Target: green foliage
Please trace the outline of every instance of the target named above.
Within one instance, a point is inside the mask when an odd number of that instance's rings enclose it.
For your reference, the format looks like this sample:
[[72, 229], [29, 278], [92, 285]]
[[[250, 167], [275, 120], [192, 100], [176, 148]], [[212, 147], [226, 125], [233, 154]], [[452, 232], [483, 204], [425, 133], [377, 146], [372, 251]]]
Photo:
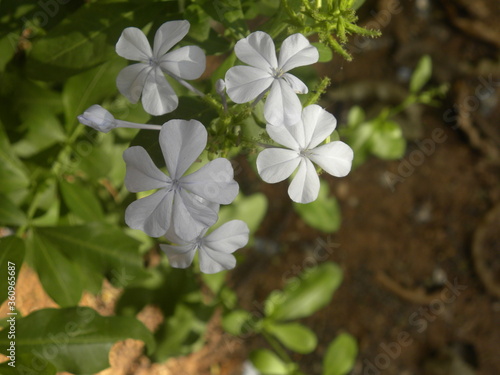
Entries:
[[281, 360], [278, 356], [269, 350], [265, 349], [260, 349], [252, 352], [250, 356], [250, 360], [257, 370], [263, 375], [286, 375], [290, 373], [289, 368], [285, 362]]
[[279, 323], [269, 322], [264, 326], [264, 330], [279, 340], [286, 348], [301, 354], [308, 354], [315, 350], [317, 343], [317, 338], [314, 332], [305, 326], [299, 323]]
[[410, 85], [410, 92], [415, 93], [419, 92], [429, 80], [432, 74], [432, 61], [429, 55], [424, 55], [419, 61], [415, 69], [411, 78]]
[[294, 203], [293, 205], [295, 210], [306, 223], [312, 227], [326, 233], [333, 233], [339, 229], [341, 220], [341, 213], [336, 198], [332, 196], [329, 196], [329, 187], [327, 182], [322, 180], [320, 183], [320, 191], [317, 200], [308, 204], [304, 204]]
[[58, 369], [50, 362], [44, 361], [42, 366], [40, 363], [40, 359], [32, 354], [30, 353], [22, 353], [16, 355], [15, 367], [8, 365], [8, 361], [0, 364], [0, 373], [3, 375], [21, 375], [19, 374], [28, 375], [56, 375]]
[[265, 306], [266, 316], [270, 319], [277, 321], [286, 321], [306, 317], [311, 315], [328, 304], [331, 300], [334, 292], [338, 287], [342, 279], [342, 272], [338, 265], [331, 262], [325, 262], [314, 268], [309, 269], [299, 276], [290, 280], [282, 291], [275, 291], [267, 298]]
[[[73, 307], [62, 309], [45, 309], [36, 311], [29, 315], [16, 321], [16, 350], [20, 353], [31, 353], [37, 357], [40, 368], [52, 364], [59, 371], [66, 371], [76, 374], [94, 374], [108, 367], [108, 354], [111, 347], [115, 342], [130, 338], [144, 341], [150, 354], [154, 349], [155, 343], [152, 335], [143, 324], [134, 318], [128, 317], [104, 317], [88, 307]], [[7, 330], [1, 330], [0, 335], [0, 352], [6, 354], [10, 345], [10, 341]]]
[[354, 366], [358, 351], [356, 340], [351, 335], [344, 333], [337, 336], [329, 345], [325, 356], [323, 360], [323, 375], [344, 375], [349, 373]]

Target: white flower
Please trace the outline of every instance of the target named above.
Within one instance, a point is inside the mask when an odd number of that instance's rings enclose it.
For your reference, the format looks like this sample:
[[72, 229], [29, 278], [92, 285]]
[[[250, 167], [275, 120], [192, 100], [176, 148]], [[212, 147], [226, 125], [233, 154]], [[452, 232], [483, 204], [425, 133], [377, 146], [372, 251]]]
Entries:
[[153, 194], [133, 202], [126, 208], [125, 221], [132, 229], [139, 229], [153, 237], [159, 237], [165, 234], [172, 225], [178, 235], [185, 239], [194, 238], [205, 228], [214, 224], [217, 220], [218, 204], [230, 204], [238, 194], [239, 186], [233, 178], [234, 171], [229, 160], [221, 158], [215, 159], [189, 175], [182, 176], [205, 148], [207, 141], [207, 131], [201, 123], [195, 120], [170, 120], [163, 125], [159, 137], [159, 143], [165, 160], [168, 176], [157, 168], [145, 149], [140, 146], [131, 147], [124, 152], [123, 157], [126, 163], [125, 185], [130, 192], [140, 192], [155, 189], [160, 189]]
[[118, 126], [117, 125], [114, 116], [108, 111], [99, 105], [93, 105], [86, 110], [85, 110], [83, 114], [77, 117], [80, 123], [93, 128], [99, 131], [106, 133]]
[[140, 29], [132, 27], [126, 28], [122, 33], [116, 45], [117, 54], [129, 60], [140, 61], [140, 63], [131, 65], [123, 69], [117, 76], [117, 86], [120, 92], [129, 99], [132, 103], [136, 103], [141, 95], [144, 109], [151, 115], [160, 115], [176, 110], [178, 103], [178, 99], [173, 89], [165, 78], [164, 73], [169, 75], [178, 80], [183, 79], [194, 79], [199, 78], [205, 69], [205, 54], [198, 46], [187, 46], [168, 52], [177, 43], [188, 33], [190, 25], [188, 21], [170, 21], [163, 24], [157, 31], [155, 35], [153, 48], [152, 50], [145, 35]]
[[197, 249], [199, 253], [200, 270], [204, 273], [210, 274], [234, 268], [236, 264], [236, 260], [232, 253], [246, 245], [249, 237], [249, 228], [243, 221], [237, 220], [233, 220], [224, 224], [206, 236], [205, 235], [207, 228], [201, 232], [199, 236], [192, 240], [186, 241], [172, 233], [167, 234], [167, 239], [178, 245], [169, 245], [161, 244], [160, 247], [167, 255], [170, 265], [175, 268], [186, 268], [191, 264]]
[[336, 128], [336, 121], [335, 117], [317, 105], [311, 105], [303, 109], [301, 121], [293, 126], [267, 126], [267, 131], [272, 139], [278, 143], [287, 147], [289, 149], [275, 148], [264, 149], [258, 156], [257, 161], [258, 172], [264, 181], [271, 183], [277, 183], [289, 177], [298, 168], [298, 170], [289, 187], [288, 192], [292, 200], [299, 203], [310, 203], [317, 198], [320, 186], [319, 178], [312, 162], [318, 165], [329, 174], [338, 177], [342, 177], [348, 174], [351, 168], [353, 156], [353, 151], [348, 145], [340, 141], [335, 141], [319, 146]]
[[275, 46], [271, 36], [258, 30], [235, 44], [235, 53], [239, 59], [250, 66], [238, 66], [230, 68], [227, 72], [225, 78], [228, 96], [236, 103], [246, 103], [256, 98], [270, 89], [265, 105], [264, 114], [267, 122], [273, 125], [292, 125], [299, 121], [302, 106], [296, 93], [308, 93], [308, 87], [300, 80], [287, 72], [296, 67], [312, 64], [318, 61], [319, 55], [317, 50], [302, 34], [295, 34], [290, 36], [283, 41], [278, 59], [276, 55]]

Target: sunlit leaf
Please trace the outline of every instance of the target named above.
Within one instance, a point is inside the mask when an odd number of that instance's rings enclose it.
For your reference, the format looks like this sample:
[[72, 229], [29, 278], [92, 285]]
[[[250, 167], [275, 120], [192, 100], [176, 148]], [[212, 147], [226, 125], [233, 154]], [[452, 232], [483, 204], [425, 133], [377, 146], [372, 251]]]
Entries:
[[311, 353], [317, 347], [317, 338], [314, 332], [306, 326], [298, 323], [287, 323], [283, 324], [271, 323], [266, 325], [265, 326], [265, 330], [274, 336], [287, 348], [298, 353], [305, 354]]
[[253, 351], [250, 355], [250, 359], [255, 368], [263, 375], [285, 375], [289, 374], [288, 368], [286, 364], [274, 353], [267, 349], [259, 349]]
[[356, 359], [358, 351], [357, 343], [354, 337], [348, 334], [344, 333], [337, 336], [330, 344], [323, 360], [323, 375], [344, 375], [349, 373], [353, 369]]
[[412, 75], [410, 83], [410, 92], [415, 93], [422, 89], [427, 82], [428, 82], [431, 77], [432, 73], [432, 61], [430, 55], [424, 55], [419, 61]]

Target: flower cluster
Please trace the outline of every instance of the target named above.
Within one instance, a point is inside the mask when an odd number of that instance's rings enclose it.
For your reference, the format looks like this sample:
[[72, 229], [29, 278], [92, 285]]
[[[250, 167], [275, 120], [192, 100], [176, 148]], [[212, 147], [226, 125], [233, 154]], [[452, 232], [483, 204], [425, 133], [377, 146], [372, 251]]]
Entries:
[[[185, 268], [191, 264], [197, 250], [201, 272], [212, 273], [233, 268], [237, 262], [232, 253], [248, 244], [249, 227], [241, 220], [232, 220], [209, 233], [209, 228], [217, 222], [219, 206], [233, 202], [239, 190], [231, 163], [223, 158], [212, 160], [194, 172], [188, 173], [206, 147], [208, 136], [205, 126], [196, 120], [170, 120], [162, 125], [136, 124], [115, 119], [112, 114], [95, 104], [78, 117], [80, 122], [105, 133], [118, 126], [159, 130], [159, 142], [166, 167], [166, 173], [159, 169], [142, 146], [129, 147], [122, 155], [126, 165], [125, 187], [132, 193], [157, 191], [131, 203], [125, 211], [125, 221], [131, 228], [141, 230], [152, 237], [164, 237], [171, 243], [159, 245], [167, 256], [172, 267]], [[336, 128], [336, 118], [316, 104], [303, 109], [297, 94], [307, 94], [308, 88], [301, 80], [287, 72], [297, 67], [312, 64], [318, 61], [318, 51], [302, 34], [294, 34], [285, 39], [277, 56], [274, 43], [268, 34], [258, 31], [237, 42], [235, 49], [236, 56], [247, 65], [231, 67], [223, 80], [217, 81], [217, 92], [221, 95], [223, 108], [228, 111], [224, 90], [234, 103], [257, 102], [265, 97], [264, 116], [267, 123], [266, 129], [271, 139], [287, 148], [266, 148], [257, 157], [257, 171], [265, 182], [274, 183], [287, 179], [296, 171], [288, 191], [292, 201], [308, 204], [317, 198], [319, 190], [319, 178], [313, 162], [333, 176], [342, 177], [349, 173], [353, 157], [352, 148], [340, 141], [323, 143]], [[199, 47], [187, 46], [171, 50], [189, 31], [189, 23], [185, 21], [171, 21], [163, 24], [156, 32], [152, 49], [141, 30], [134, 28], [125, 29], [117, 42], [116, 51], [120, 56], [140, 62], [122, 69], [117, 78], [117, 86], [120, 92], [135, 104], [141, 97], [144, 110], [153, 115], [160, 115], [176, 110], [178, 98], [165, 76], [169, 76], [196, 93], [204, 95], [184, 80], [199, 78], [205, 69], [205, 55]]]

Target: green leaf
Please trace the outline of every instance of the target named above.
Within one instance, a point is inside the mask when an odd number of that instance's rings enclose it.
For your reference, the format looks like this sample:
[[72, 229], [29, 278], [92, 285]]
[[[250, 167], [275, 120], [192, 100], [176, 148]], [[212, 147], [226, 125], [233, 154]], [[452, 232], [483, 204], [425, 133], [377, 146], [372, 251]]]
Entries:
[[302, 318], [309, 316], [325, 306], [331, 301], [334, 292], [340, 284], [342, 279], [342, 272], [339, 266], [331, 262], [325, 262], [316, 267], [307, 270], [298, 277], [291, 280], [282, 291], [275, 291], [268, 297], [265, 303], [265, 308], [266, 316], [271, 319], [277, 321], [284, 321]]
[[242, 334], [252, 330], [255, 322], [252, 322], [252, 317], [251, 313], [245, 310], [238, 309], [233, 311], [232, 311], [223, 316], [222, 321], [222, 326], [225, 331], [235, 336], [238, 336]]
[[7, 225], [22, 226], [27, 222], [27, 218], [25, 213], [19, 208], [6, 196], [0, 193], [0, 225]]
[[229, 221], [237, 219], [240, 220], [244, 220], [248, 226], [250, 231], [250, 237], [258, 229], [267, 211], [267, 199], [265, 195], [261, 193], [256, 193], [249, 196], [245, 196], [242, 194], [238, 194], [238, 195], [231, 205], [221, 207], [219, 214], [219, 219], [214, 229], [219, 226]]
[[103, 276], [107, 274], [112, 283], [119, 287], [124, 287], [140, 280], [147, 275], [143, 267], [142, 257], [139, 253], [139, 242], [123, 233], [121, 229], [99, 223], [90, 223], [85, 225], [73, 226], [64, 226], [41, 228], [36, 229], [37, 236], [45, 243], [55, 248], [63, 255], [82, 270], [84, 285], [93, 285], [102, 283]]
[[354, 337], [348, 334], [344, 333], [337, 336], [330, 344], [323, 360], [323, 375], [341, 375], [348, 374], [353, 369], [356, 359], [358, 351], [357, 343]]
[[25, 166], [14, 154], [11, 148], [9, 140], [4, 130], [1, 121], [0, 124], [0, 193], [4, 193], [8, 195], [13, 192], [17, 192], [23, 189], [30, 185], [29, 172]]
[[162, 362], [171, 357], [185, 355], [189, 354], [202, 347], [204, 341], [203, 337], [206, 327], [206, 322], [195, 315], [196, 310], [181, 303], [177, 305], [174, 315], [166, 319], [165, 325], [161, 327], [156, 336], [157, 337], [158, 347], [154, 354], [155, 361]]
[[373, 130], [373, 134], [370, 140], [370, 151], [376, 156], [382, 159], [392, 160], [401, 158], [404, 154], [406, 147], [406, 140], [404, 139], [402, 131], [400, 127], [396, 122], [390, 121], [376, 122]]
[[266, 331], [274, 336], [287, 348], [295, 352], [303, 354], [308, 354], [315, 350], [317, 343], [317, 338], [314, 332], [304, 325], [297, 323], [278, 324], [270, 322], [264, 326]]
[[353, 2], [352, 9], [356, 10], [362, 6], [365, 2], [367, 0], [354, 0]]
[[57, 371], [56, 367], [52, 363], [45, 359], [42, 363], [39, 358], [30, 353], [22, 353], [18, 354], [16, 353], [15, 363], [15, 367], [9, 366], [7, 361], [0, 364], [0, 373], [3, 375], [56, 375]]
[[104, 214], [100, 203], [91, 189], [86, 188], [78, 182], [70, 183], [62, 179], [59, 184], [64, 201], [71, 211], [82, 219], [88, 222], [99, 221], [104, 221]]
[[322, 43], [316, 42], [312, 43], [312, 45], [316, 47], [318, 50], [319, 54], [319, 58], [318, 62], [327, 62], [331, 61], [333, 57], [333, 53], [331, 49], [326, 45]]
[[25, 248], [24, 243], [20, 238], [13, 236], [6, 237], [0, 238], [0, 275], [3, 275], [0, 279], [0, 304], [8, 298], [9, 293], [8, 286], [16, 281], [21, 267], [22, 265], [25, 253]]
[[0, 38], [0, 72], [3, 72], [7, 63], [11, 60], [14, 55], [16, 50], [14, 42], [16, 42], [18, 38], [13, 38], [13, 34], [10, 33]]
[[54, 244], [49, 241], [38, 233], [38, 229], [35, 229], [28, 241], [28, 248], [30, 252], [31, 259], [33, 259], [34, 267], [47, 294], [61, 307], [65, 307], [77, 305], [81, 297], [83, 290], [82, 276], [77, 264], [71, 261], [62, 253], [58, 247], [59, 244]]
[[364, 111], [361, 107], [357, 106], [353, 106], [349, 111], [348, 116], [348, 126], [350, 127], [354, 127], [362, 123], [365, 119], [365, 115]]
[[329, 187], [327, 181], [321, 181], [319, 194], [317, 199], [313, 202], [306, 204], [292, 203], [295, 210], [307, 224], [314, 228], [327, 233], [333, 233], [339, 229], [341, 221], [341, 213], [337, 201], [333, 196], [329, 197]]
[[171, 1], [167, 2], [124, 2], [102, 3], [94, 2], [86, 4], [70, 15], [62, 22], [48, 32], [45, 36], [34, 41], [32, 49], [28, 55], [27, 70], [30, 78], [48, 81], [62, 81], [73, 75], [96, 66], [115, 56], [115, 51], [114, 47], [123, 29], [133, 26], [140, 28], [160, 17], [165, 21], [177, 16], [177, 2]]
[[431, 77], [432, 73], [432, 61], [429, 55], [424, 55], [419, 61], [412, 75], [410, 83], [410, 92], [415, 93], [422, 89], [427, 82], [428, 82]]
[[69, 78], [64, 84], [62, 95], [66, 123], [66, 127], [74, 126], [77, 122], [77, 116], [83, 113], [87, 108], [96, 103], [100, 103], [108, 97], [116, 96], [117, 92], [116, 85], [116, 76], [127, 64], [126, 60], [117, 56], [113, 56], [107, 62], [89, 70]]
[[287, 366], [278, 356], [269, 350], [265, 349], [258, 349], [251, 352], [250, 359], [255, 368], [263, 375], [288, 375], [289, 373]]
[[[131, 317], [103, 317], [91, 308], [85, 307], [72, 307], [63, 309], [45, 309], [36, 311], [29, 315], [16, 321], [16, 350], [20, 353], [31, 353], [39, 358], [40, 364], [47, 364], [47, 357], [54, 364], [58, 371], [65, 371], [75, 374], [94, 374], [109, 367], [108, 357], [110, 349], [115, 342], [130, 338], [144, 341], [150, 354], [154, 349], [155, 343], [151, 332], [140, 322], [136, 319]], [[0, 332], [0, 352], [6, 353], [10, 344], [6, 329]]]

